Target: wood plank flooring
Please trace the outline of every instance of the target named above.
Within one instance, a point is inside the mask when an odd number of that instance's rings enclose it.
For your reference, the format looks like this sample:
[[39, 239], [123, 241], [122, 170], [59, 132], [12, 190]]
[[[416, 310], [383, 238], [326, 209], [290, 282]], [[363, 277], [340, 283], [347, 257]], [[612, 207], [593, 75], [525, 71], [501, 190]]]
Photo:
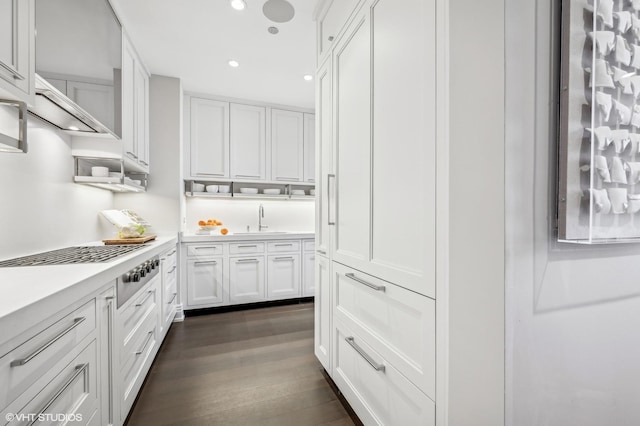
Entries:
[[174, 323], [160, 351], [127, 421], [127, 426], [148, 425], [179, 425], [184, 426], [207, 425], [228, 425], [293, 426], [316, 425], [338, 426], [360, 424], [359, 420], [347, 412], [325, 378], [320, 364], [313, 354], [313, 303], [291, 305], [190, 317], [182, 323]]

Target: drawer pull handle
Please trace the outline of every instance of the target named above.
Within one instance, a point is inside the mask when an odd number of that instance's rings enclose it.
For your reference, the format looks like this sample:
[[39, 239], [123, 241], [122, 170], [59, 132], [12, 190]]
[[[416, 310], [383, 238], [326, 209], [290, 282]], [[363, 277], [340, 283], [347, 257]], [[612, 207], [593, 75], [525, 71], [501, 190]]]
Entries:
[[138, 356], [142, 354], [146, 348], [153, 335], [155, 330], [153, 330], [149, 332], [146, 339], [145, 339], [144, 343], [141, 348], [137, 351], [135, 353], [136, 356]]
[[171, 256], [176, 253], [177, 250], [175, 249], [173, 250], [169, 253], [168, 252], [167, 257]]
[[48, 342], [37, 349], [32, 353], [26, 357], [21, 359], [15, 360], [10, 363], [10, 367], [13, 367], [25, 365], [41, 353], [60, 339], [86, 320], [86, 317], [80, 317], [74, 319], [73, 323], [61, 332]]
[[136, 308], [142, 307], [147, 301], [155, 292], [155, 290], [150, 290], [152, 291], [149, 291], [146, 297], [140, 302], [135, 305]]
[[355, 338], [351, 336], [345, 338], [348, 344], [357, 352], [377, 371], [385, 372], [385, 365], [376, 363], [360, 346], [355, 343]]
[[132, 158], [137, 159], [138, 159], [138, 156], [134, 153], [127, 151], [126, 154]]
[[174, 265], [171, 270], [170, 270], [166, 273], [170, 274], [174, 272], [177, 268], [177, 265]]
[[169, 305], [173, 303], [173, 302], [176, 298], [177, 297], [177, 293], [173, 293], [173, 297], [171, 299], [167, 304], [169, 304]]
[[291, 243], [287, 243], [289, 244], [275, 244], [276, 247], [286, 247], [293, 246], [293, 244]]
[[294, 260], [294, 258], [290, 256], [288, 257], [277, 257], [273, 259], [277, 261], [282, 260]]
[[217, 263], [217, 261], [197, 261], [193, 263], [196, 264], [211, 264], [216, 265]]
[[326, 251], [321, 250], [317, 250], [318, 253], [324, 255], [328, 254], [327, 253]]
[[239, 259], [235, 261], [238, 263], [258, 263], [258, 259]]
[[386, 287], [385, 286], [381, 286], [370, 283], [357, 277], [352, 273], [346, 273], [345, 276], [355, 281], [373, 289], [377, 291], [385, 292], [386, 291]]
[[85, 363], [86, 364], [77, 365], [75, 368], [74, 374], [62, 385], [49, 401], [45, 404], [43, 408], [39, 410], [33, 421], [28, 425], [30, 426], [34, 424], [39, 421], [39, 417], [47, 411], [51, 406], [81, 374], [85, 371], [89, 364]]
[[237, 247], [239, 248], [257, 248], [257, 245], [241, 245], [239, 246]]

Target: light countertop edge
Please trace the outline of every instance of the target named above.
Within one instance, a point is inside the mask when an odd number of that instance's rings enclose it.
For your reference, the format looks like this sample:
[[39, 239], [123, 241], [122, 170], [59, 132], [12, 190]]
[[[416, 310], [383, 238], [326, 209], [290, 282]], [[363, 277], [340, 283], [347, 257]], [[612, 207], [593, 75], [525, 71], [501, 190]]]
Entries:
[[192, 233], [183, 233], [180, 237], [180, 242], [184, 243], [203, 242], [223, 242], [246, 241], [280, 240], [303, 239], [315, 239], [315, 232], [286, 232], [282, 233], [271, 233], [259, 234], [255, 233], [251, 234], [242, 234], [214, 235], [200, 235]]
[[173, 247], [178, 241], [177, 235], [171, 236], [160, 236], [152, 242], [146, 243], [143, 248], [106, 263], [44, 266], [0, 268], [0, 286], [3, 291], [3, 296], [0, 300], [0, 346], [6, 339], [17, 335], [80, 300], [86, 298], [111, 284], [115, 285], [115, 279], [144, 261]]

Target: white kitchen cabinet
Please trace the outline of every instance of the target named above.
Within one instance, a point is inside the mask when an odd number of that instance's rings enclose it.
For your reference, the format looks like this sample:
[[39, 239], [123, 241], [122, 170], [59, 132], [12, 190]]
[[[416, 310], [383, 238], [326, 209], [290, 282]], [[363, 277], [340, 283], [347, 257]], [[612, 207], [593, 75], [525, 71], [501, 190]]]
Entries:
[[345, 35], [334, 49], [333, 68], [335, 116], [336, 177], [336, 220], [337, 224], [334, 228], [334, 245], [333, 260], [352, 266], [366, 264], [369, 260], [370, 236], [370, 213], [371, 133], [371, 90], [370, 16], [366, 13], [359, 13]]
[[272, 109], [271, 114], [271, 178], [275, 181], [302, 181], [304, 176], [303, 166], [304, 158], [304, 117], [303, 113], [276, 109]]
[[335, 184], [333, 172], [334, 167], [333, 154], [333, 134], [332, 119], [333, 109], [332, 100], [333, 96], [332, 89], [332, 62], [330, 56], [318, 70], [316, 77], [316, 97], [317, 125], [316, 130], [317, 134], [316, 141], [316, 172], [318, 177], [316, 181], [316, 215], [315, 240], [318, 253], [327, 256], [332, 248], [331, 242], [332, 230], [330, 224], [334, 222], [330, 216], [332, 207], [329, 202], [333, 197], [333, 193], [330, 194], [331, 185]]
[[263, 255], [246, 257], [233, 257], [229, 259], [230, 302], [233, 304], [238, 304], [264, 301], [266, 299], [265, 276], [265, 259]]
[[315, 266], [314, 270], [315, 284], [314, 313], [315, 317], [314, 324], [314, 351], [316, 356], [326, 370], [331, 373], [332, 369], [331, 357], [332, 337], [333, 336], [332, 329], [333, 312], [332, 299], [331, 270], [331, 261], [324, 256], [318, 255], [315, 259]]
[[315, 137], [316, 131], [315, 127], [316, 123], [314, 114], [309, 114], [305, 113], [304, 116], [304, 165], [303, 163], [304, 182], [311, 183], [315, 183]]
[[160, 326], [160, 332], [162, 336], [166, 335], [176, 314], [177, 300], [178, 291], [177, 284], [178, 269], [177, 258], [177, 249], [175, 247], [160, 255], [162, 283], [161, 311]]
[[223, 260], [220, 256], [215, 258], [200, 258], [187, 260], [187, 305], [196, 307], [202, 305], [211, 306], [220, 305], [224, 303], [223, 278], [224, 275]]
[[330, 53], [331, 47], [337, 40], [339, 35], [347, 22], [348, 18], [359, 2], [359, 0], [324, 0], [324, 6], [321, 10], [321, 14], [318, 20], [317, 31], [317, 50], [318, 58], [322, 58]]
[[315, 258], [316, 257], [315, 253], [311, 252], [312, 253], [303, 253], [302, 280], [302, 289], [301, 293], [303, 297], [313, 297], [315, 294], [315, 274], [314, 270]]
[[266, 108], [262, 107], [231, 103], [230, 108], [230, 170], [232, 179], [241, 180], [266, 180]]
[[33, 104], [35, 90], [34, 86], [35, 60], [35, 5], [34, 0], [0, 0], [0, 98], [6, 98], [18, 100]]
[[284, 253], [277, 255], [271, 255], [267, 257], [267, 271], [268, 275], [267, 282], [267, 298], [270, 300], [285, 299], [300, 297], [301, 292], [300, 279], [300, 254]]
[[121, 129], [124, 152], [124, 157], [140, 167], [143, 171], [148, 172], [149, 168], [148, 108], [148, 83], [149, 75], [137, 53], [125, 33], [123, 33], [122, 88], [122, 108]]
[[199, 98], [190, 98], [190, 140], [186, 141], [190, 148], [190, 176], [196, 178], [229, 178], [230, 147], [229, 126], [229, 103]]
[[[114, 88], [110, 85], [89, 83], [67, 80], [64, 85], [66, 89], [66, 95], [109, 129], [114, 129], [114, 99], [113, 92]], [[62, 89], [62, 80], [56, 80], [55, 83]]]

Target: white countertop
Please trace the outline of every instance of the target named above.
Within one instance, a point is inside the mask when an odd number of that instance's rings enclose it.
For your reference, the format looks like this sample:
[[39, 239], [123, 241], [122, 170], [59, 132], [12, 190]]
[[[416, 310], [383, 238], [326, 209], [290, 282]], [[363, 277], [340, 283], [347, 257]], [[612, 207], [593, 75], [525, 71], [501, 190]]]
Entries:
[[242, 241], [271, 240], [304, 239], [315, 239], [315, 232], [275, 232], [253, 233], [243, 233], [220, 235], [216, 230], [214, 235], [203, 235], [192, 233], [185, 233], [181, 234], [180, 241], [185, 243], [198, 242], [219, 242]]
[[177, 243], [177, 236], [160, 236], [155, 240], [144, 244], [143, 248], [105, 263], [23, 267], [8, 267], [0, 268], [0, 286], [2, 293], [0, 300], [0, 336], [5, 334], [1, 331], [11, 329], [13, 335], [17, 334], [25, 327], [43, 320], [77, 300], [96, 292], [120, 276], [144, 261], [167, 250]]

